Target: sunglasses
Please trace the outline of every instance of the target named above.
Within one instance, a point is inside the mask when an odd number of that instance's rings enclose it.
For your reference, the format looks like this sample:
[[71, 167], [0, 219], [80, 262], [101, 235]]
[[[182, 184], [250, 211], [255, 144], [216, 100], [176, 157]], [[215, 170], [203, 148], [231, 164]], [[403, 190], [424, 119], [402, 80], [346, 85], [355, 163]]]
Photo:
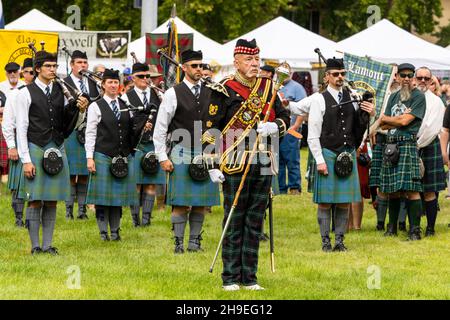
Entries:
[[15, 73], [19, 72], [19, 70], [15, 70], [17, 71], [7, 71], [8, 74]]
[[197, 69], [198, 68], [203, 69], [203, 64], [189, 64], [187, 65], [193, 68], [193, 69]]
[[343, 78], [344, 77], [346, 76], [346, 72], [344, 71], [342, 72], [335, 72], [329, 73], [334, 77], [338, 77], [340, 74]]
[[422, 81], [422, 80], [424, 81], [428, 81], [432, 78], [426, 77], [416, 77], [417, 80]]
[[146, 75], [136, 75], [136, 77], [140, 79], [145, 79], [143, 78], [148, 79], [151, 77], [149, 74], [148, 74], [144, 74]]
[[408, 77], [410, 79], [414, 77], [414, 73], [408, 73], [404, 74], [406, 73], [401, 73], [399, 74], [401, 78], [405, 78]]

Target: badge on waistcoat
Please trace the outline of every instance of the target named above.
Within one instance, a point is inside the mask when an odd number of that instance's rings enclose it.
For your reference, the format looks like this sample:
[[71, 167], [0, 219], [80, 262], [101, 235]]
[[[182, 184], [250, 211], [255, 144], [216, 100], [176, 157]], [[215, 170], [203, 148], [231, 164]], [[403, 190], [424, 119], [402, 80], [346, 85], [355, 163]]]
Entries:
[[218, 105], [216, 105], [210, 104], [209, 109], [209, 115], [214, 116], [217, 114], [218, 110]]

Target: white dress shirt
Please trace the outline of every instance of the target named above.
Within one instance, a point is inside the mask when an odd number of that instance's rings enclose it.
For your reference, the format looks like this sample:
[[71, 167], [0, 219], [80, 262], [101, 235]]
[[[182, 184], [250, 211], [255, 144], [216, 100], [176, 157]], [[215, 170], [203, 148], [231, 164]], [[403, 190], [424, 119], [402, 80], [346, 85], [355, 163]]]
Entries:
[[19, 91], [18, 89], [13, 89], [15, 90], [10, 91], [7, 97], [6, 104], [4, 108], [3, 114], [2, 127], [2, 131], [7, 144], [8, 149], [16, 148], [15, 134], [14, 130], [16, 129], [16, 105], [15, 101]]
[[[142, 90], [138, 88], [136, 86], [131, 90], [134, 90], [137, 94], [143, 106], [144, 96], [144, 91], [146, 94], [148, 104], [149, 102], [150, 104], [151, 91], [149, 87], [146, 88], [146, 90]], [[121, 97], [121, 99], [129, 103], [131, 103], [130, 102], [127, 95], [125, 94], [124, 93]], [[138, 107], [140, 106], [136, 106], [134, 107]]]
[[88, 94], [89, 94], [89, 86], [88, 81], [86, 77], [81, 77], [81, 79], [76, 77], [72, 72], [70, 76], [71, 78], [75, 84], [77, 89], [81, 92], [84, 92], [81, 89], [80, 80], [82, 81], [85, 87]]
[[14, 88], [9, 82], [9, 80], [4, 80], [6, 81], [0, 82], [0, 91], [1, 91], [7, 96], [8, 96], [8, 92], [12, 90], [16, 89], [26, 84], [26, 83], [21, 80], [18, 80], [18, 82], [16, 86]]
[[[31, 96], [28, 88], [22, 88], [18, 93], [15, 101], [16, 105], [16, 120], [17, 140], [19, 156], [23, 164], [31, 163], [31, 160], [29, 152], [28, 143], [27, 133], [29, 124], [29, 110], [31, 103]], [[46, 94], [45, 90], [47, 86], [37, 78], [35, 80], [35, 84]], [[53, 82], [49, 82], [50, 94], [53, 89]], [[66, 106], [68, 103], [67, 99], [64, 96], [64, 105]]]
[[323, 96], [318, 92], [315, 93], [297, 102], [291, 101], [289, 103], [288, 109], [290, 110], [292, 115], [307, 117], [310, 112], [310, 110], [313, 100], [318, 99]]
[[428, 89], [425, 93], [426, 105], [426, 109], [424, 118], [423, 118], [421, 126], [418, 132], [418, 139], [417, 143], [419, 148], [423, 148], [427, 146], [434, 141], [435, 138], [437, 137], [441, 130], [444, 116], [445, 112], [445, 106], [443, 102], [439, 97], [434, 94]]
[[[166, 91], [164, 95], [159, 109], [154, 131], [153, 139], [155, 147], [155, 153], [159, 161], [162, 162], [168, 160], [168, 157], [166, 147], [166, 142], [168, 133], [168, 129], [171, 122], [176, 112], [177, 107], [177, 103], [176, 94], [174, 88], [171, 88]], [[185, 78], [183, 81], [194, 94], [194, 87], [196, 84], [193, 84]], [[200, 82], [196, 83], [200, 85], [200, 91], [201, 89]]]
[[[97, 127], [101, 120], [101, 111], [97, 103], [98, 102], [93, 102], [88, 109], [86, 130], [85, 133], [85, 143], [86, 159], [94, 159], [95, 146], [97, 134]], [[108, 104], [112, 111], [111, 102], [114, 100], [109, 97], [105, 94], [103, 97]], [[121, 108], [117, 97], [115, 100], [117, 104], [117, 108]], [[133, 113], [129, 111], [130, 117], [133, 117]]]
[[[317, 164], [321, 164], [325, 163], [322, 152], [322, 148], [320, 142], [320, 138], [322, 129], [323, 119], [326, 109], [325, 99], [321, 93], [317, 98], [312, 100], [310, 110], [308, 121], [308, 145], [311, 152], [315, 159]], [[328, 85], [327, 90], [332, 96], [337, 103], [339, 101], [338, 96], [339, 92], [343, 92], [335, 89]], [[355, 103], [352, 103], [356, 111], [360, 107]]]

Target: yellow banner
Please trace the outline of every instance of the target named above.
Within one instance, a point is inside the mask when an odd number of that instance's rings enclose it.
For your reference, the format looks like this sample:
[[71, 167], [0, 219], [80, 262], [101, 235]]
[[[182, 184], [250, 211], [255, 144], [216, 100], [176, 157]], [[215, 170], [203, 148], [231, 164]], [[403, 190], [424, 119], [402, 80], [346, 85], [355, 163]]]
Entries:
[[32, 51], [28, 46], [29, 43], [34, 43], [37, 50], [41, 50], [41, 42], [45, 41], [45, 50], [49, 52], [56, 52], [58, 47], [58, 34], [56, 33], [40, 32], [15, 30], [0, 30], [0, 41], [1, 45], [0, 56], [0, 82], [6, 80], [6, 76], [4, 70], [5, 65], [10, 62], [15, 62], [22, 66], [24, 59], [32, 57]]

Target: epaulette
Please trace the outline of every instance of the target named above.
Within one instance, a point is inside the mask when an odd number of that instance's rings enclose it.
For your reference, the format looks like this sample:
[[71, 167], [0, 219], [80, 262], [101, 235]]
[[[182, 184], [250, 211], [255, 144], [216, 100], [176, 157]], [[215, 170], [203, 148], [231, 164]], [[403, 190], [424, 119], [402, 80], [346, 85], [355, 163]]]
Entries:
[[[213, 82], [206, 84], [206, 87], [210, 88], [210, 89], [218, 92], [223, 94], [227, 97], [229, 97], [229, 95], [227, 90], [224, 84], [230, 79], [227, 79], [229, 77], [227, 77], [219, 82]], [[227, 81], [224, 81], [225, 80]]]

